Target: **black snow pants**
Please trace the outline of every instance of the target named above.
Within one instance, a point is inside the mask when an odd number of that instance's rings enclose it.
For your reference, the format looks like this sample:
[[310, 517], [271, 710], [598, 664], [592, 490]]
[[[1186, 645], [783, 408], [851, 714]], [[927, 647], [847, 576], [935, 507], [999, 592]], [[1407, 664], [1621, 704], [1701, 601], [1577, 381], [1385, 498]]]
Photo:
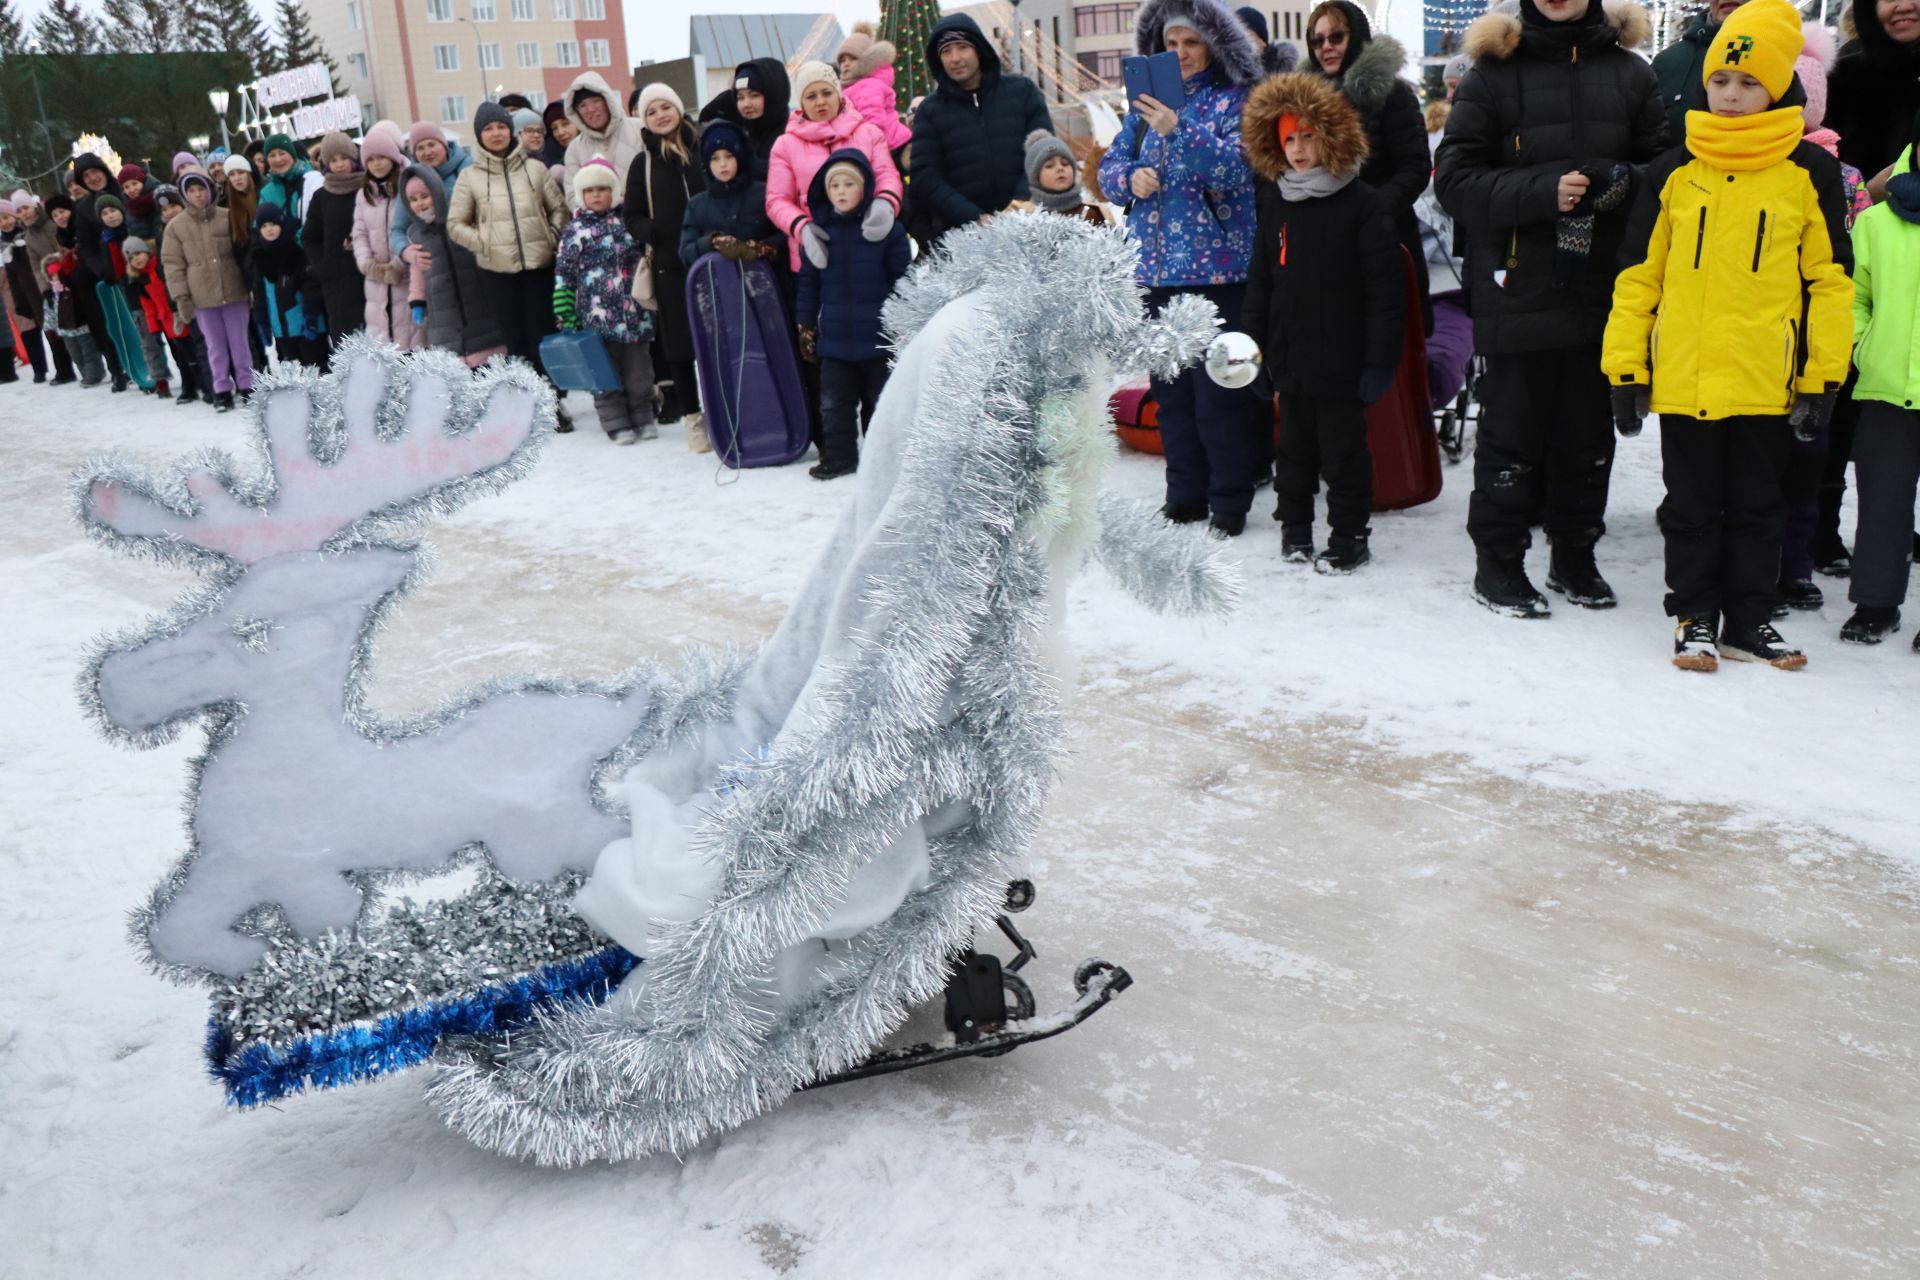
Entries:
[[[1173, 506], [1209, 509], [1215, 515], [1245, 515], [1251, 507], [1254, 484], [1271, 449], [1271, 416], [1268, 404], [1250, 388], [1231, 390], [1216, 385], [1201, 367], [1191, 367], [1170, 383], [1154, 377], [1150, 385], [1156, 405], [1166, 467], [1166, 501]], [[1149, 314], [1157, 314], [1173, 297], [1196, 293], [1214, 302], [1222, 316], [1236, 317], [1241, 314], [1244, 284], [1148, 289], [1146, 300]]]
[[1746, 416], [1704, 421], [1673, 415], [1661, 415], [1661, 449], [1666, 495], [1657, 512], [1664, 538], [1667, 590], [1665, 612], [1676, 619], [1720, 611], [1731, 629], [1767, 623], [1776, 597], [1786, 510], [1784, 487], [1790, 432], [1786, 416]]
[[1596, 344], [1527, 353], [1486, 355], [1479, 390], [1481, 409], [1474, 459], [1474, 486], [1469, 505], [1468, 530], [1476, 547], [1501, 555], [1520, 555], [1531, 543], [1530, 527], [1543, 517], [1548, 539], [1566, 546], [1592, 546], [1605, 532], [1604, 520], [1615, 445], [1608, 382], [1600, 367], [1600, 350]]
[[1909, 584], [1909, 567], [1917, 481], [1920, 477], [1920, 410], [1906, 409], [1890, 403], [1872, 400], [1856, 402], [1859, 411], [1853, 453], [1858, 502], [1858, 519], [1848, 596], [1855, 605], [1899, 607], [1905, 603]]
[[1334, 538], [1362, 538], [1368, 533], [1372, 496], [1373, 465], [1369, 449], [1364, 406], [1357, 400], [1328, 399], [1280, 393], [1281, 431], [1274, 453], [1276, 514], [1287, 534], [1308, 535], [1315, 520], [1314, 496], [1323, 477], [1326, 483], [1329, 524]]

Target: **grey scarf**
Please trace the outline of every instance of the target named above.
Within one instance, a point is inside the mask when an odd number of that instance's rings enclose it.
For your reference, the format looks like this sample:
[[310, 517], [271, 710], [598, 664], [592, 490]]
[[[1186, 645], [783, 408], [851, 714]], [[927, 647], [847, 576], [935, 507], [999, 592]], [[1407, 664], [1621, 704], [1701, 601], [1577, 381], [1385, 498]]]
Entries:
[[1074, 212], [1084, 203], [1085, 198], [1077, 183], [1063, 192], [1050, 192], [1035, 186], [1029, 191], [1032, 202], [1041, 209], [1062, 214]]
[[1357, 169], [1336, 174], [1321, 166], [1307, 171], [1287, 170], [1278, 175], [1277, 184], [1283, 199], [1292, 202], [1326, 197], [1336, 193], [1352, 182], [1357, 175]]

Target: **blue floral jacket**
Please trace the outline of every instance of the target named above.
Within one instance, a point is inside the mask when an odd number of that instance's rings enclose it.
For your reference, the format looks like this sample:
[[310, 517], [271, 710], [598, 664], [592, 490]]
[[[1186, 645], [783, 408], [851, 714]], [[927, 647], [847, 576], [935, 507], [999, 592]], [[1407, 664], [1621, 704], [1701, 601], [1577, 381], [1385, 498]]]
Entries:
[[[1163, 138], [1130, 111], [1098, 169], [1102, 194], [1119, 208], [1132, 204], [1127, 216], [1128, 231], [1141, 247], [1136, 280], [1145, 287], [1238, 283], [1247, 279], [1256, 226], [1255, 180], [1239, 140], [1240, 118], [1248, 89], [1229, 85], [1217, 68], [1211, 67], [1186, 81], [1187, 101], [1173, 135]], [[1138, 168], [1152, 168], [1160, 175], [1161, 191], [1143, 200], [1132, 197], [1130, 175]]]
[[556, 283], [573, 291], [579, 327], [611, 341], [634, 343], [650, 340], [655, 326], [654, 316], [632, 298], [632, 274], [642, 251], [626, 228], [619, 205], [599, 214], [583, 210], [575, 213], [562, 232], [555, 263]]

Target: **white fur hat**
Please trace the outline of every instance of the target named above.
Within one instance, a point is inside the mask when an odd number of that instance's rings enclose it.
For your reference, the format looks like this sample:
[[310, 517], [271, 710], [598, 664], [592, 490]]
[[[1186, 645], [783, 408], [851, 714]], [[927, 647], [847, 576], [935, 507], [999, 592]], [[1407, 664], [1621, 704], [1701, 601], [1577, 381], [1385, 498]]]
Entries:
[[617, 190], [618, 185], [616, 172], [610, 161], [602, 155], [595, 155], [583, 164], [576, 173], [573, 180], [573, 193], [576, 200], [582, 200], [585, 191], [597, 188]]
[[230, 175], [235, 173], [244, 172], [250, 176], [254, 176], [254, 168], [249, 159], [243, 154], [236, 153], [228, 156], [221, 166]]

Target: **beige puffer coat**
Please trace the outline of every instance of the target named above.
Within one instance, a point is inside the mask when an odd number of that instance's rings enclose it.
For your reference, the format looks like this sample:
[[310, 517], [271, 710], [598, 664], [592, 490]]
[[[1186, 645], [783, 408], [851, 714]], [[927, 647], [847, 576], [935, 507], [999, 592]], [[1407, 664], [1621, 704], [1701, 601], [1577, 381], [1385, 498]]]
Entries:
[[[181, 325], [189, 323], [198, 310], [251, 300], [249, 290], [230, 234], [227, 210], [209, 203], [205, 209], [196, 209], [189, 203], [182, 214], [167, 225], [161, 248], [161, 266]], [[212, 183], [198, 166], [183, 171], [177, 176], [183, 192], [189, 182]]]
[[516, 144], [504, 158], [476, 147], [472, 164], [454, 187], [448, 217], [448, 232], [454, 242], [473, 253], [482, 271], [509, 274], [550, 267], [554, 261], [559, 235], [567, 219], [566, 201], [544, 164], [530, 161]]

